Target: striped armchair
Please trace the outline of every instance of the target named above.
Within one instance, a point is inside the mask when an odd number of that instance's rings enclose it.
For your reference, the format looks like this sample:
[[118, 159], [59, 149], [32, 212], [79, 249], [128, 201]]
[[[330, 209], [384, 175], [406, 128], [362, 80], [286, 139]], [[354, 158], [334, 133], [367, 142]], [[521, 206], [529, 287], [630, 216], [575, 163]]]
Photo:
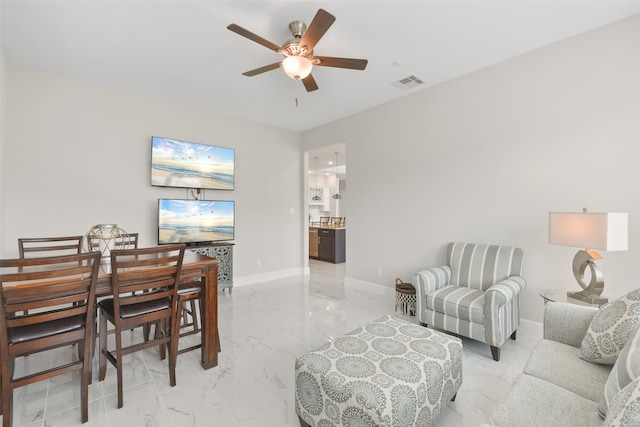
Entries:
[[526, 282], [521, 276], [523, 252], [520, 248], [504, 246], [463, 243], [456, 242], [448, 244], [446, 260], [447, 265], [423, 270], [416, 273], [414, 279], [417, 301], [416, 308], [418, 320], [425, 326], [429, 325], [483, 342], [490, 345], [493, 359], [499, 362], [500, 356], [500, 349], [508, 337], [515, 340], [520, 318], [520, 306], [519, 295], [526, 286]]

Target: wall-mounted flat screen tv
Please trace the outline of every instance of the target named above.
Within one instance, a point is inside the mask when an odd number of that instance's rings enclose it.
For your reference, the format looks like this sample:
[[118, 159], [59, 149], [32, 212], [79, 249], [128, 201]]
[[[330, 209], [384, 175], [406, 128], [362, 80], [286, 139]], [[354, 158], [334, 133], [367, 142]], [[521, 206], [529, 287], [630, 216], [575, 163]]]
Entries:
[[213, 242], [234, 240], [235, 206], [234, 201], [209, 200], [202, 200], [158, 199], [158, 244], [184, 243], [190, 245]]
[[228, 190], [234, 190], [234, 161], [235, 153], [233, 149], [152, 136], [151, 171], [151, 186], [157, 186], [205, 189]]

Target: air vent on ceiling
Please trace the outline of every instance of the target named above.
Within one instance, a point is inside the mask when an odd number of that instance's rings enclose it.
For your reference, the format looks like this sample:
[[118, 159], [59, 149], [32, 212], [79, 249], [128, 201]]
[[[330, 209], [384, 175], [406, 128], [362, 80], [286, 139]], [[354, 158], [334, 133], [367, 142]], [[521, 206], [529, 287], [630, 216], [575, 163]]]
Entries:
[[418, 86], [424, 83], [421, 79], [413, 75], [412, 75], [392, 83], [392, 86], [404, 91]]

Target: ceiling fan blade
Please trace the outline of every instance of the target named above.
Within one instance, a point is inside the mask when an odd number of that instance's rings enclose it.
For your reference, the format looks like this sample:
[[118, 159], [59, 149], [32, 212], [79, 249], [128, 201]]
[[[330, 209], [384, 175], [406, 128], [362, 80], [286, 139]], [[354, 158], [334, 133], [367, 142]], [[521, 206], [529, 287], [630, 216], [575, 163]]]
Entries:
[[259, 74], [279, 68], [281, 64], [280, 62], [276, 62], [276, 63], [271, 64], [261, 67], [242, 73], [243, 75], [251, 77]]
[[227, 29], [249, 39], [266, 47], [274, 51], [279, 52], [281, 48], [280, 46], [261, 37], [235, 24], [230, 24]]
[[311, 92], [317, 90], [318, 86], [313, 77], [311, 73], [308, 76], [303, 79], [302, 80], [302, 81], [307, 92]]
[[330, 27], [336, 19], [333, 15], [323, 9], [319, 9], [315, 16], [300, 40], [299, 47], [307, 46], [307, 52], [311, 52], [317, 43]]
[[368, 60], [364, 59], [344, 58], [331, 57], [321, 56], [313, 56], [313, 62], [314, 66], [322, 66], [343, 68], [359, 70], [364, 70], [368, 64]]

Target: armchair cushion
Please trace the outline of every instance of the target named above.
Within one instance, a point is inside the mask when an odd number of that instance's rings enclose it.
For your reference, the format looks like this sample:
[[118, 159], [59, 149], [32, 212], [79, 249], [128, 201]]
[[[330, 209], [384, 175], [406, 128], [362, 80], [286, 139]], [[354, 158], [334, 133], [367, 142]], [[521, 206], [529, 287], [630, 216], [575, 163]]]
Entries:
[[449, 285], [427, 294], [426, 299], [427, 308], [433, 311], [446, 314], [452, 316], [465, 320], [480, 324], [484, 323], [484, 315], [483, 310], [485, 293], [481, 290], [458, 286], [453, 285]]
[[579, 354], [580, 358], [595, 363], [614, 364], [618, 356], [627, 342], [634, 334], [640, 325], [640, 289], [637, 289], [605, 305], [596, 313], [582, 342]]

